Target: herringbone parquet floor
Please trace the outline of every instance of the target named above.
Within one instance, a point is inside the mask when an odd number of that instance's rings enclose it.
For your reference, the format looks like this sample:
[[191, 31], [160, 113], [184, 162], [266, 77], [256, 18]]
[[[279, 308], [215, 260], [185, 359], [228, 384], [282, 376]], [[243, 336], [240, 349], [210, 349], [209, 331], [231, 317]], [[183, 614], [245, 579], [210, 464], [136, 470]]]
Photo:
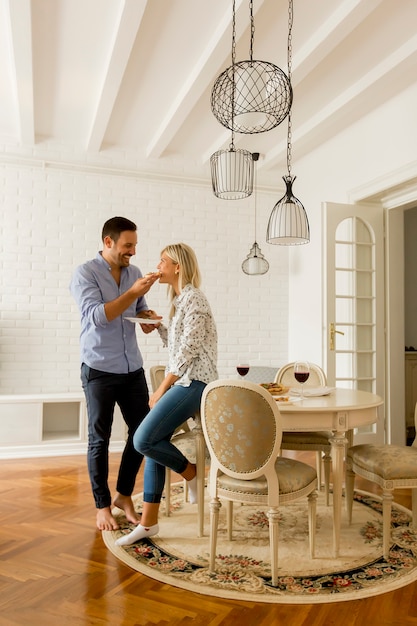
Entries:
[[[94, 625], [129, 626], [238, 626], [245, 625], [267, 626], [282, 624], [288, 626], [386, 626], [417, 626], [417, 583], [388, 594], [363, 600], [319, 605], [276, 605], [230, 601], [196, 594], [161, 584], [130, 569], [115, 558], [106, 548], [99, 533], [95, 528], [95, 515], [84, 457], [67, 457], [0, 461], [1, 530], [0, 553], [0, 626], [79, 626]], [[114, 485], [119, 456], [112, 453], [110, 462], [111, 480], [109, 484]], [[410, 493], [405, 489], [397, 499], [410, 507]], [[137, 492], [142, 489], [142, 475], [137, 480]], [[298, 458], [313, 462], [304, 452]], [[370, 490], [370, 485], [363, 482], [357, 486]]]

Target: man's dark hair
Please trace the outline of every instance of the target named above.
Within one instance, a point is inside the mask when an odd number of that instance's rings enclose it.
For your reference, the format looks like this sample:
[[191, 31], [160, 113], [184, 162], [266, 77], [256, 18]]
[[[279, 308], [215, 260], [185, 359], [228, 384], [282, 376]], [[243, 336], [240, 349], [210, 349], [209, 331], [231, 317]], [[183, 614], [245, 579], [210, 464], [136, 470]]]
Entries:
[[102, 231], [102, 241], [108, 235], [115, 243], [119, 239], [121, 232], [126, 231], [136, 231], [137, 227], [135, 223], [128, 219], [123, 217], [113, 217], [105, 222]]

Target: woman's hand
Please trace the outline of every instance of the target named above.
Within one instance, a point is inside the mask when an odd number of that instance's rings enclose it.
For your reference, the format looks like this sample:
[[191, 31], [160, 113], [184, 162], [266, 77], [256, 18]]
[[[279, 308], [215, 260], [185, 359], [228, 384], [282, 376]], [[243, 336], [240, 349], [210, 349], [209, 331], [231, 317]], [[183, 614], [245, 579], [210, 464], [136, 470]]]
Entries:
[[153, 408], [160, 398], [164, 395], [165, 391], [160, 388], [159, 388], [153, 393], [152, 393], [149, 399], [149, 407], [152, 408]]
[[155, 405], [170, 387], [177, 381], [179, 377], [173, 374], [168, 373], [156, 391], [152, 393], [149, 399], [149, 405], [152, 410]]

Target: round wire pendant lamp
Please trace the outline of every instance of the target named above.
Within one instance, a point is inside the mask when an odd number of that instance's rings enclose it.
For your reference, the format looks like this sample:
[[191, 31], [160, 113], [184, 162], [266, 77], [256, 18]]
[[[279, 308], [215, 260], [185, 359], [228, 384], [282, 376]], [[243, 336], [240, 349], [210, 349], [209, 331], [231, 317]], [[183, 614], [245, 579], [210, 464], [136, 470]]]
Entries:
[[286, 185], [286, 193], [275, 205], [270, 216], [268, 224], [266, 241], [271, 244], [288, 245], [298, 245], [310, 242], [310, 232], [308, 218], [303, 205], [293, 194], [292, 189], [292, 184], [296, 177], [288, 176], [284, 176], [283, 179]]
[[288, 116], [292, 103], [292, 87], [286, 74], [277, 66], [269, 62], [254, 60], [245, 60], [236, 63], [225, 70], [215, 81], [211, 95], [211, 109], [217, 120], [224, 126], [234, 131], [244, 134], [250, 134], [266, 132], [276, 127]]
[[251, 195], [253, 190], [253, 160], [252, 153], [246, 150], [234, 150], [233, 140], [229, 150], [220, 150], [211, 155], [210, 159], [212, 186], [214, 195], [219, 198], [229, 200], [242, 199]]

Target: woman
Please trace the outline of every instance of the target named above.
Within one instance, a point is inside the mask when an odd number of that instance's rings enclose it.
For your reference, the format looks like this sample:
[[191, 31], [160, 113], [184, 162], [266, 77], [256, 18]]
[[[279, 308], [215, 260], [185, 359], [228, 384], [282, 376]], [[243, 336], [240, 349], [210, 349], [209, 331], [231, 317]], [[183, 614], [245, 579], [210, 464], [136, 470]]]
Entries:
[[181, 243], [167, 246], [162, 252], [160, 262], [157, 267], [160, 273], [160, 283], [167, 283], [171, 306], [168, 329], [161, 324], [158, 329], [164, 345], [168, 345], [168, 363], [164, 380], [150, 398], [149, 405], [151, 409], [135, 433], [133, 441], [136, 450], [146, 456], [144, 479], [143, 507], [141, 521], [132, 532], [116, 540], [117, 545], [129, 545], [159, 532], [158, 515], [165, 479], [165, 467], [169, 467], [188, 481], [190, 501], [195, 503], [197, 490], [196, 477], [196, 468], [170, 441], [175, 429], [200, 409], [201, 395], [206, 385], [217, 378], [217, 331], [208, 301], [200, 289], [201, 277], [195, 253], [188, 245]]

